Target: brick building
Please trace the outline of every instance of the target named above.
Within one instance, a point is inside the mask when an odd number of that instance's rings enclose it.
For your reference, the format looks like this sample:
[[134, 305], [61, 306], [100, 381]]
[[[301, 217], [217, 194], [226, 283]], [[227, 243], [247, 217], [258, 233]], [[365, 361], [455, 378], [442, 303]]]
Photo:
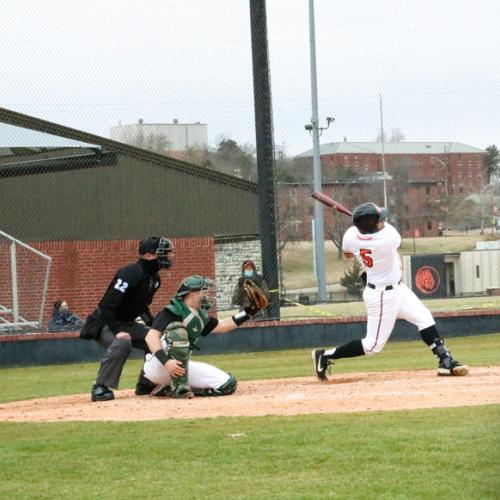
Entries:
[[[384, 203], [383, 178], [383, 161], [385, 165], [387, 198], [392, 221], [405, 236], [413, 235], [416, 231], [421, 236], [436, 236], [439, 232], [439, 227], [447, 222], [446, 212], [453, 197], [464, 197], [480, 191], [489, 181], [486, 163], [487, 151], [455, 142], [405, 142], [384, 144], [384, 152], [382, 156], [382, 143], [370, 142], [365, 143], [339, 142], [322, 145], [320, 149], [323, 191], [348, 207], [370, 200], [380, 204]], [[310, 197], [311, 185], [299, 184], [280, 184], [278, 191], [278, 201], [281, 225], [290, 240], [311, 240], [311, 222], [314, 217], [314, 204]], [[341, 226], [345, 221], [338, 221], [338, 215], [325, 210], [325, 229]], [[302, 159], [312, 159], [312, 149], [298, 156]]]

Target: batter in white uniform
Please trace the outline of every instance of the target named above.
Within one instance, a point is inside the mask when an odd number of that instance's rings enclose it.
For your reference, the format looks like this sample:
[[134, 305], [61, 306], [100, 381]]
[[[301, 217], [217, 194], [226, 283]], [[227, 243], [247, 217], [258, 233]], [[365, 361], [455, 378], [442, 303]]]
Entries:
[[363, 294], [363, 298], [367, 312], [367, 333], [365, 338], [352, 341], [344, 345], [326, 350], [317, 348], [311, 352], [316, 373], [320, 380], [327, 380], [326, 373], [328, 366], [336, 359], [375, 354], [381, 352], [392, 332], [397, 319], [403, 319], [417, 326], [422, 339], [430, 348], [439, 360], [438, 375], [449, 375], [462, 376], [468, 374], [469, 368], [452, 358], [437, 330], [432, 314], [416, 295], [401, 281], [402, 271], [400, 256], [398, 252], [401, 242], [401, 236], [395, 228], [385, 221], [387, 210], [372, 203], [363, 203], [353, 210], [353, 226], [348, 229], [343, 238], [342, 249], [347, 258], [356, 258], [365, 270], [367, 282]]

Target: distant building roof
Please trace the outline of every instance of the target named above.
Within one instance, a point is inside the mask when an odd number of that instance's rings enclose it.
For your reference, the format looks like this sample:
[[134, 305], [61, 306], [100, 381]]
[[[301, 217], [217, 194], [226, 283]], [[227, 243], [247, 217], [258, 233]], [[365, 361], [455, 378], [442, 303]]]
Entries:
[[[475, 147], [456, 142], [405, 142], [391, 143], [384, 143], [384, 154], [431, 154], [460, 153], [486, 153], [486, 151]], [[336, 142], [320, 145], [320, 155], [333, 154], [382, 154], [382, 142]], [[313, 155], [312, 149], [297, 155], [300, 157], [308, 157]]]
[[[214, 182], [230, 185], [256, 193], [256, 184], [230, 175], [191, 163], [143, 149], [117, 141], [41, 119], [4, 108], [0, 107], [0, 123], [37, 131], [89, 144], [100, 146], [104, 149], [118, 153], [156, 165], [198, 177], [208, 179]], [[11, 154], [15, 148], [2, 148], [2, 155], [9, 156], [9, 149]]]

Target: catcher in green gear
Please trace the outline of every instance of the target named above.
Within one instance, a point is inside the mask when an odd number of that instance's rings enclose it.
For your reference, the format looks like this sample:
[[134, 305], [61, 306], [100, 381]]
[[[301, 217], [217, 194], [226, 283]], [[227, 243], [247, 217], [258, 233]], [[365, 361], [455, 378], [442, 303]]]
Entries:
[[230, 318], [219, 320], [207, 314], [215, 302], [216, 284], [210, 278], [193, 274], [182, 281], [173, 299], [156, 317], [146, 337], [147, 344], [153, 354], [147, 355], [143, 370], [145, 377], [152, 385], [150, 393], [154, 395], [164, 395], [176, 398], [191, 398], [195, 395], [204, 396], [217, 396], [233, 394], [238, 383], [233, 376], [209, 364], [191, 360], [191, 353], [201, 335], [205, 336], [211, 333], [229, 333], [246, 321], [260, 310], [260, 305], [256, 304]]

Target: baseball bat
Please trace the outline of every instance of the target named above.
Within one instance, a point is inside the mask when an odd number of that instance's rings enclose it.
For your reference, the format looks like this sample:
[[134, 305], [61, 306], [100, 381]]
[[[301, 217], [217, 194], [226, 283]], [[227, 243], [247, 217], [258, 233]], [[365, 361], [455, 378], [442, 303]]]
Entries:
[[311, 197], [327, 206], [331, 207], [344, 214], [352, 217], [352, 212], [341, 204], [337, 202], [328, 196], [318, 191], [313, 191], [313, 192]]

